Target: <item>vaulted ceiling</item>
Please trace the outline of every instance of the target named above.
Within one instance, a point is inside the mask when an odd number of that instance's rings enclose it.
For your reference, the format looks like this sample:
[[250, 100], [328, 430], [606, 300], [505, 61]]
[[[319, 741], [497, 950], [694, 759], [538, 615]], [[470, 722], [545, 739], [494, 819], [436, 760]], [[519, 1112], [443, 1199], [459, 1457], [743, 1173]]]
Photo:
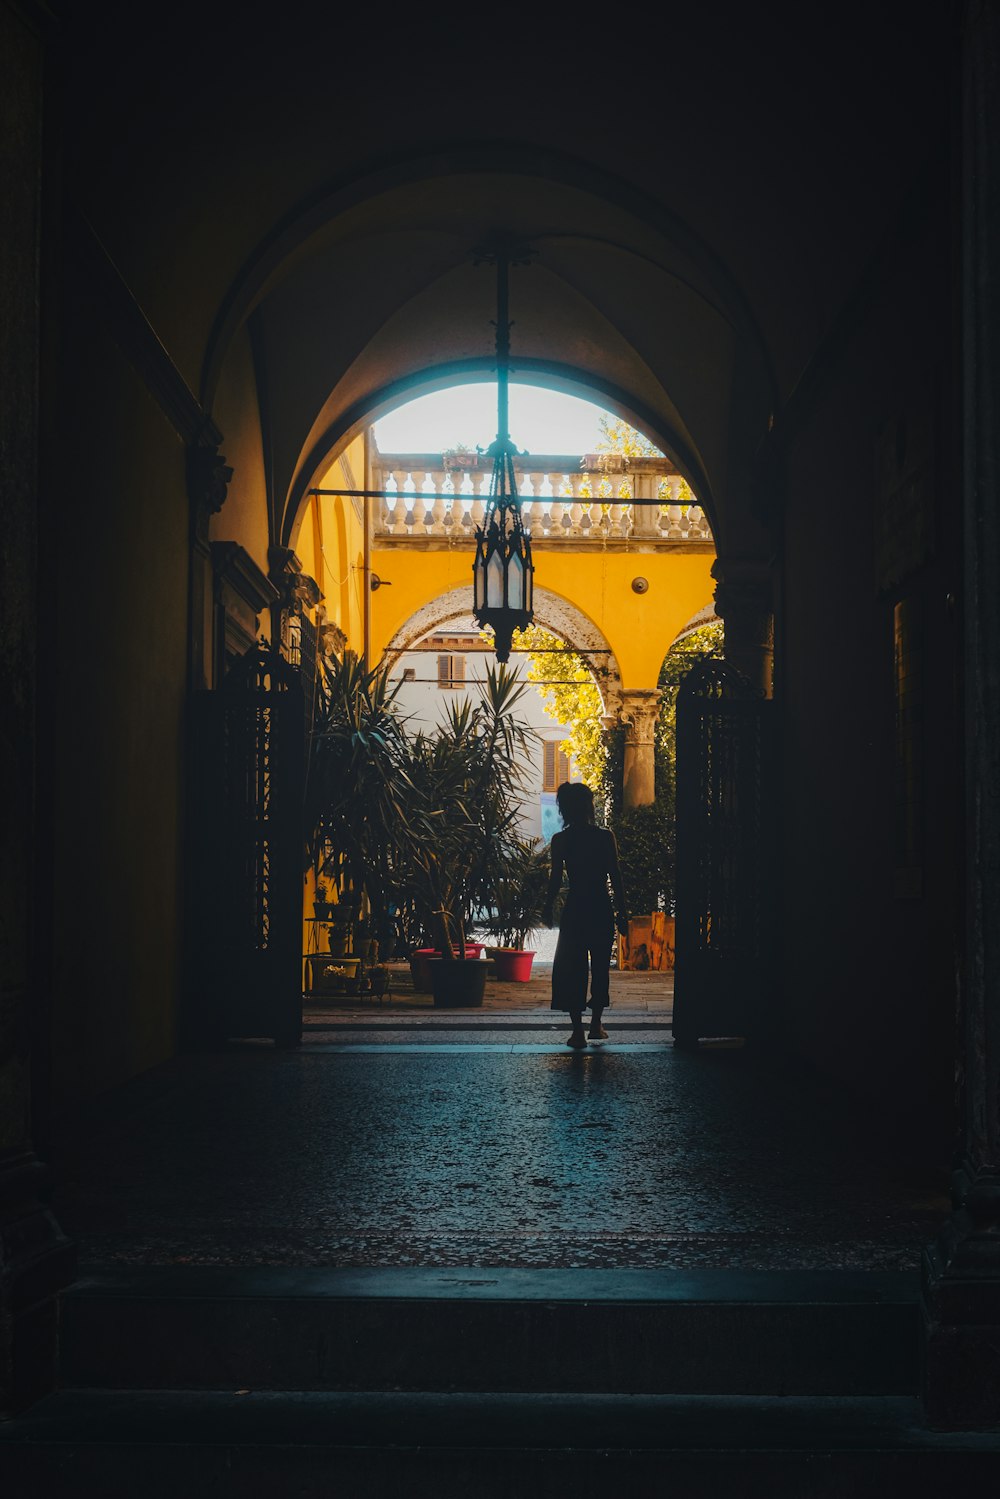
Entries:
[[376, 412], [429, 384], [490, 373], [494, 290], [490, 271], [472, 266], [471, 250], [498, 231], [522, 237], [538, 251], [534, 265], [512, 272], [513, 359], [520, 376], [597, 392], [672, 452], [708, 507], [720, 548], [761, 553], [768, 544], [750, 498], [753, 456], [818, 351], [945, 134], [932, 84], [951, 47], [947, 18], [848, 3], [822, 15], [802, 6], [665, 8], [640, 31], [609, 12], [599, 31], [568, 24], [565, 10], [502, 20], [509, 37], [501, 60], [471, 33], [468, 11], [393, 22], [367, 11], [321, 19], [293, 0], [251, 25], [246, 11], [224, 4], [151, 8], [140, 37], [131, 5], [99, 4], [105, 25], [88, 29], [75, 7], [62, 6], [67, 68], [63, 104], [77, 119], [69, 165], [81, 204], [186, 378], [210, 408], [238, 332], [251, 331], [276, 510], [287, 517], [336, 444]]

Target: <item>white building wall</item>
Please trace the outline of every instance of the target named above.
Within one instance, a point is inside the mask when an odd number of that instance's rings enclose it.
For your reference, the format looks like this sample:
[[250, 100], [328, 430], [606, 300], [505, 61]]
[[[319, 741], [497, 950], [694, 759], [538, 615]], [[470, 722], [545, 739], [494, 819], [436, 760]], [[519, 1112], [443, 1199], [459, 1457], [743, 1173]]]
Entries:
[[[469, 635], [467, 651], [454, 644], [439, 647], [425, 640], [421, 648], [400, 655], [390, 675], [391, 684], [401, 683], [395, 704], [414, 730], [430, 731], [445, 720], [450, 705], [465, 693], [476, 700], [478, 683], [485, 679], [487, 666], [495, 662], [493, 652], [476, 649], [480, 644], [478, 635]], [[548, 839], [560, 825], [556, 811], [554, 792], [543, 792], [543, 745], [545, 741], [561, 743], [568, 733], [566, 726], [556, 723], [545, 711], [541, 689], [530, 684], [521, 704], [522, 719], [539, 737], [533, 742], [520, 823], [523, 836]], [[440, 687], [438, 680], [438, 657], [443, 654], [463, 655], [465, 666], [465, 683], [463, 687]], [[520, 657], [522, 679], [526, 672], [526, 659]], [[514, 654], [510, 665], [515, 666], [520, 659]], [[449, 640], [454, 642], [456, 635], [449, 631]], [[406, 680], [406, 674], [413, 672], [412, 680]]]

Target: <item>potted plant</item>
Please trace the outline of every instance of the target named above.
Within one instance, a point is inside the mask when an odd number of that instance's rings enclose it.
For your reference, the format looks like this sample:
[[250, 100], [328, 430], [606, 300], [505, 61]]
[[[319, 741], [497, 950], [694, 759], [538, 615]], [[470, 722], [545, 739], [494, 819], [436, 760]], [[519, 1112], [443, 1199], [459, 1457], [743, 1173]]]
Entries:
[[504, 859], [498, 864], [491, 888], [492, 911], [487, 923], [488, 930], [497, 943], [491, 950], [497, 980], [525, 982], [530, 978], [534, 952], [526, 950], [527, 936], [540, 925], [548, 880], [548, 855], [540, 840], [513, 838]]
[[[468, 780], [474, 757], [471, 745], [461, 724], [454, 733], [418, 734], [409, 742], [407, 767], [411, 796], [403, 836], [407, 888], [412, 896], [421, 928], [430, 935], [434, 946], [418, 950], [412, 961], [415, 986], [432, 988], [437, 1006], [481, 1005], [486, 966], [468, 956], [466, 949], [467, 890], [475, 857], [478, 831], [468, 795]], [[433, 975], [432, 967], [447, 966], [447, 974]]]
[[328, 880], [317, 878], [313, 903], [314, 917], [319, 921], [326, 921], [330, 919], [333, 906], [333, 898]]
[[331, 950], [347, 951], [366, 899], [370, 925], [386, 953], [392, 948], [393, 851], [398, 828], [404, 816], [400, 748], [405, 730], [393, 704], [397, 689], [390, 686], [386, 667], [367, 671], [353, 652], [346, 652], [342, 661], [334, 658], [321, 662], [306, 788], [307, 853], [317, 872], [317, 886], [327, 892]]
[[428, 958], [436, 1005], [446, 1007], [481, 1005], [487, 970], [467, 937], [473, 914], [484, 907], [492, 866], [509, 846], [516, 814], [515, 796], [525, 773], [530, 732], [515, 713], [525, 689], [505, 666], [489, 669], [477, 705], [466, 699], [452, 706], [447, 720], [434, 734], [417, 734], [406, 740], [407, 813], [402, 838], [406, 885], [412, 896], [421, 927], [433, 936], [440, 958]]

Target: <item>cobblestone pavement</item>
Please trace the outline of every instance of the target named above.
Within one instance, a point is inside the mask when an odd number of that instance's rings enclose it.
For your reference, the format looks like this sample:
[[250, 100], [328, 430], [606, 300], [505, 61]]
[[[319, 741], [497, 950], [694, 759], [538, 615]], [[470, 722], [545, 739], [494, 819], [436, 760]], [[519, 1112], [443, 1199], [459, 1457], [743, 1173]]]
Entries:
[[739, 1049], [675, 1052], [650, 1016], [627, 1031], [625, 1005], [616, 1010], [619, 1038], [575, 1054], [563, 1046], [564, 1024], [533, 1031], [531, 1009], [522, 1012], [525, 1029], [488, 1014], [455, 1031], [403, 1014], [336, 1023], [324, 1021], [298, 1053], [249, 1044], [220, 1055], [180, 1058], [128, 1086], [117, 1114], [76, 1132], [56, 1163], [58, 1217], [80, 1245], [82, 1263], [636, 1267], [912, 1268], [947, 1207], [936, 1188], [908, 1184], [880, 1158], [856, 1106], [814, 1076], [777, 1074]]

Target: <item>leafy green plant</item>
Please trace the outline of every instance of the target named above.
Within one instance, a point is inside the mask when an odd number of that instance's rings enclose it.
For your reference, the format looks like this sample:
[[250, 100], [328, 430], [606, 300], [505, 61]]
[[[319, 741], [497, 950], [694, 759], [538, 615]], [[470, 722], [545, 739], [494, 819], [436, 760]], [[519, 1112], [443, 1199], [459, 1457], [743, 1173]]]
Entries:
[[477, 704], [466, 698], [451, 706], [447, 721], [434, 732], [404, 736], [401, 748], [407, 808], [399, 830], [399, 874], [412, 899], [414, 918], [422, 930], [431, 934], [445, 957], [464, 956], [468, 929], [475, 912], [489, 905], [495, 870], [504, 865], [516, 835], [519, 795], [525, 781], [533, 732], [519, 718], [517, 709], [526, 690], [515, 672], [502, 665], [488, 669]]
[[527, 681], [539, 684], [546, 714], [568, 729], [566, 744], [582, 779], [596, 791], [601, 779], [606, 758], [602, 724], [603, 705], [591, 662], [541, 626], [532, 625], [518, 633], [518, 646], [528, 651]]
[[399, 686], [391, 687], [386, 667], [366, 671], [354, 652], [346, 652], [342, 661], [328, 660], [321, 663], [306, 789], [307, 851], [321, 888], [332, 888], [342, 904], [356, 906], [363, 890], [368, 897], [374, 934], [387, 950], [392, 931], [391, 908], [395, 882], [394, 861], [398, 826], [405, 813], [405, 771], [402, 766], [405, 729], [393, 703]]
[[637, 914], [672, 908], [675, 873], [675, 819], [660, 803], [647, 805], [631, 808], [620, 813], [613, 822], [630, 911]]
[[680, 684], [686, 673], [707, 656], [721, 654], [724, 630], [721, 621], [714, 621], [694, 631], [675, 644], [664, 660], [658, 683], [661, 696], [654, 745], [656, 798], [652, 806], [623, 810], [622, 792], [625, 740], [624, 728], [616, 726], [606, 736], [606, 760], [600, 783], [606, 823], [614, 830], [618, 842], [631, 910], [636, 913], [673, 908], [676, 872], [676, 705]]
[[529, 933], [540, 925], [548, 881], [548, 853], [539, 840], [513, 839], [504, 859], [494, 869], [489, 891], [492, 910], [486, 924], [488, 932], [500, 945], [516, 949], [524, 949]]

